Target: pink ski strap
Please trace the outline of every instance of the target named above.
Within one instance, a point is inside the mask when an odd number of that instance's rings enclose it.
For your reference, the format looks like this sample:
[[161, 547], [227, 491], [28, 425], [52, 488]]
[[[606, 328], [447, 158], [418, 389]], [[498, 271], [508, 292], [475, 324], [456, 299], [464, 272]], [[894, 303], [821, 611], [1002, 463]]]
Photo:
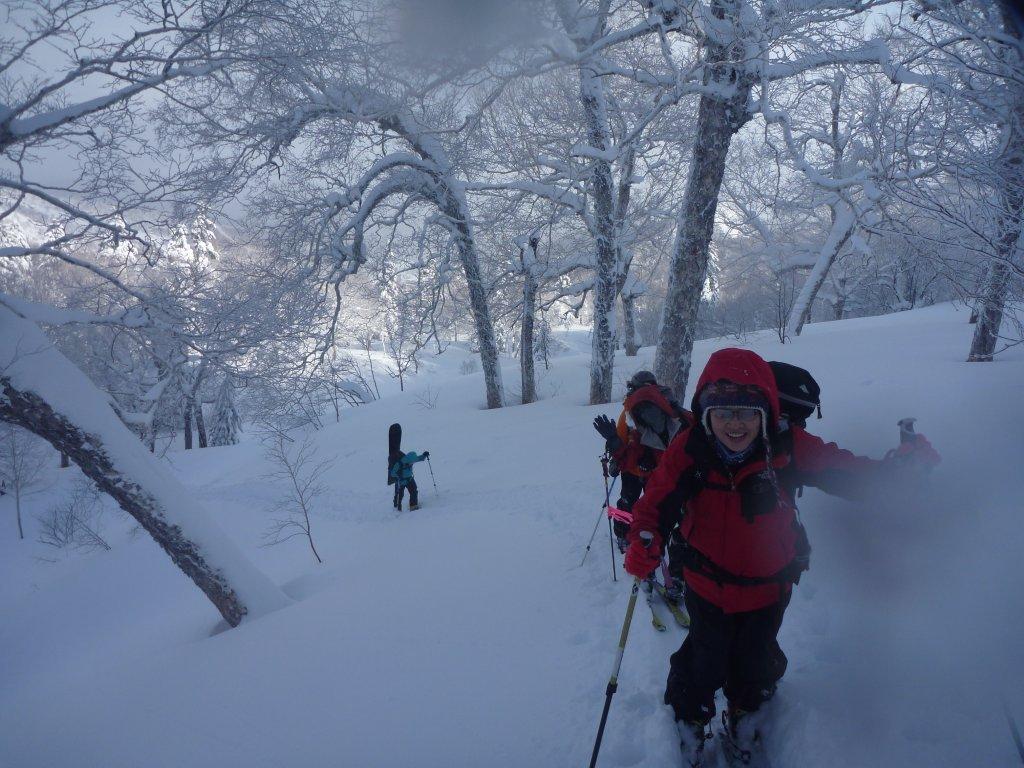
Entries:
[[628, 525], [632, 523], [633, 517], [631, 513], [608, 504], [607, 511], [608, 518], [622, 522]]

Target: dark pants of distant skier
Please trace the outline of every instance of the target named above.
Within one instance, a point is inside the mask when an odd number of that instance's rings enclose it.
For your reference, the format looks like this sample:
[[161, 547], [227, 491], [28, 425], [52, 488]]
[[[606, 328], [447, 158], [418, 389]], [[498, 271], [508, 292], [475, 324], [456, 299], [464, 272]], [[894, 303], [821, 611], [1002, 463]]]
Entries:
[[395, 482], [394, 503], [395, 509], [401, 509], [405, 488], [408, 487], [409, 495], [410, 507], [416, 507], [418, 504], [418, 489], [415, 479], [410, 478], [404, 487], [400, 482]]
[[[632, 473], [624, 471], [620, 473], [620, 494], [616, 506], [623, 511], [631, 511], [633, 505], [641, 496], [644, 486], [644, 479]], [[621, 521], [616, 520], [613, 524], [615, 536], [621, 539], [625, 539], [629, 531], [629, 525]]]
[[790, 595], [780, 602], [755, 611], [728, 613], [688, 589], [685, 594], [685, 604], [692, 620], [689, 632], [680, 649], [672, 655], [664, 702], [674, 708], [676, 719], [692, 722], [707, 722], [715, 713], [715, 691], [722, 687], [731, 707], [747, 711], [755, 711], [774, 694], [777, 683], [786, 671], [787, 659], [776, 639]]

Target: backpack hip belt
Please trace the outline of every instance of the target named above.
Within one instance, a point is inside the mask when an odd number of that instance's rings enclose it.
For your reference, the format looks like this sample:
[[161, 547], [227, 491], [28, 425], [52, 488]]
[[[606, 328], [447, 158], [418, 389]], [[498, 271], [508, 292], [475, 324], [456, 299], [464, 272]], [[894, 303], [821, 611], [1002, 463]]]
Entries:
[[789, 563], [774, 574], [765, 577], [739, 575], [729, 571], [711, 560], [688, 543], [683, 540], [682, 563], [683, 567], [712, 580], [720, 586], [727, 584], [738, 586], [758, 586], [766, 584], [798, 584], [803, 572], [809, 569], [809, 557], [801, 555], [799, 551]]

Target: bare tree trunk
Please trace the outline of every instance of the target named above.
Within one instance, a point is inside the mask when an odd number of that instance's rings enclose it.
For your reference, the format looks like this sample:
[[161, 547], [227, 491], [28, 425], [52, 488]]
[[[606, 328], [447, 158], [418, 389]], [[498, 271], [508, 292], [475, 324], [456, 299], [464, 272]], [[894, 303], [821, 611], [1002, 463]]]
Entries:
[[[594, 215], [596, 230], [595, 277], [593, 298], [594, 312], [592, 336], [592, 357], [590, 375], [590, 404], [610, 403], [613, 383], [615, 330], [615, 300], [618, 288], [614, 187], [611, 162], [603, 157], [593, 159], [591, 167], [591, 187], [594, 199]], [[594, 149], [604, 152], [610, 148], [604, 87], [594, 62], [585, 62], [579, 66], [580, 90], [589, 143]]]
[[856, 226], [856, 217], [851, 209], [843, 203], [841, 208], [837, 206], [836, 213], [828, 237], [819, 250], [816, 263], [807, 277], [793, 305], [786, 327], [786, 335], [791, 338], [799, 336], [811, 313], [814, 300], [827, 277], [830, 269], [846, 243], [852, 235]]
[[184, 450], [191, 450], [193, 446], [192, 415], [194, 408], [194, 401], [187, 396], [183, 412]]
[[465, 234], [459, 241], [459, 251], [469, 291], [470, 304], [476, 329], [478, 346], [485, 383], [487, 408], [501, 408], [504, 401], [503, 383], [501, 375], [497, 345], [489, 308], [487, 293], [485, 289], [473, 238], [468, 222], [461, 222], [458, 229]]
[[[188, 397], [186, 408], [194, 413], [197, 434], [200, 448], [206, 448], [208, 444], [205, 426], [205, 422], [202, 411], [201, 389], [206, 370], [206, 363], [204, 359], [199, 365], [196, 371]], [[186, 427], [186, 442], [191, 443], [191, 424]]]
[[195, 401], [195, 405], [194, 409], [195, 415], [196, 430], [198, 438], [199, 447], [204, 448], [208, 447], [208, 439], [202, 407], [202, 402], [198, 397]]
[[24, 539], [24, 535], [22, 523], [20, 500], [21, 495], [20, 488], [16, 485], [14, 489], [15, 499], [16, 514], [19, 537], [20, 541]]
[[489, 307], [488, 295], [484, 283], [471, 224], [471, 218], [465, 194], [449, 160], [440, 146], [407, 116], [395, 113], [380, 117], [377, 122], [383, 129], [398, 132], [420, 156], [437, 165], [440, 190], [435, 202], [450, 222], [449, 229], [455, 237], [460, 260], [466, 279], [485, 383], [487, 408], [499, 408], [503, 406], [504, 395], [498, 350]]
[[13, 492], [15, 501], [16, 517], [20, 541], [24, 539], [21, 515], [20, 501], [21, 491], [21, 475], [17, 468], [19, 466], [17, 454], [17, 447], [13, 434], [9, 444], [10, 464], [13, 474], [11, 478], [11, 489]]
[[579, 2], [562, 2], [554, 3], [566, 32], [582, 57], [578, 65], [579, 91], [590, 155], [588, 186], [593, 199], [593, 235], [595, 240], [593, 302], [592, 347], [589, 402], [594, 405], [611, 401], [613, 380], [615, 341], [615, 301], [619, 286], [615, 188], [612, 170], [612, 145], [604, 84], [602, 80], [603, 59], [586, 51], [605, 33], [609, 4], [601, 2], [594, 8], [584, 8]]
[[635, 296], [621, 293], [620, 298], [623, 310], [624, 332], [624, 347], [626, 356], [633, 357], [637, 355], [639, 348], [636, 340], [635, 317]]
[[636, 151], [632, 143], [625, 151], [622, 161], [616, 195], [615, 227], [618, 236], [616, 242], [617, 292], [621, 302], [623, 311], [623, 330], [624, 334], [623, 345], [627, 357], [636, 356], [639, 346], [636, 341], [634, 304], [636, 296], [632, 292], [625, 294], [631, 261], [623, 251], [621, 240], [627, 218], [633, 183]]
[[844, 295], [839, 295], [836, 299], [833, 305], [833, 318], [836, 320], [842, 320], [845, 316], [845, 308], [847, 297]]
[[4, 398], [0, 399], [0, 417], [33, 432], [70, 456], [84, 473], [109, 495], [148, 532], [172, 559], [210, 599], [230, 626], [237, 626], [248, 611], [221, 573], [205, 560], [197, 545], [185, 538], [179, 528], [164, 519], [158, 501], [144, 489], [125, 479], [107, 456], [101, 438], [83, 432], [34, 393], [17, 389], [8, 378], [0, 378]]
[[[312, 552], [317, 560], [318, 564], [322, 564], [323, 562], [317, 551], [313, 540], [311, 536], [307, 536]], [[308, 523], [308, 514], [307, 516], [307, 525]]]
[[[1024, 201], [1024, 113], [1024, 87], [1019, 83], [1011, 83], [1013, 101], [1007, 121], [1008, 136], [1003, 151], [999, 172], [1001, 188], [1000, 195], [999, 235], [977, 308], [978, 318], [967, 362], [992, 362], [1003, 317], [1010, 273], [1009, 264], [1014, 257], [1021, 230]], [[999, 2], [1005, 33], [1019, 42], [1022, 36], [1014, 15], [1016, 11], [1007, 0]]]
[[742, 56], [742, 40], [731, 40], [727, 46], [717, 41], [724, 35], [739, 35], [739, 3], [735, 0], [713, 0], [709, 11], [723, 22], [716, 38], [707, 40], [704, 60], [710, 65], [707, 80], [723, 93], [704, 92], [700, 101], [697, 130], [688, 182], [679, 218], [671, 262], [661, 333], [656, 353], [655, 370], [658, 381], [671, 387], [679, 398], [683, 399], [688, 379], [698, 311], [707, 273], [710, 245], [721, 184], [732, 138], [748, 119], [747, 104], [751, 86], [750, 80], [741, 76], [729, 62]]
[[66, 453], [61, 452], [60, 457], [60, 468], [70, 468], [70, 459]]
[[521, 327], [520, 361], [521, 365], [522, 404], [534, 403], [536, 399], [536, 387], [534, 357], [534, 325], [536, 306], [536, 280], [531, 270], [527, 267], [524, 276], [523, 313]]
[[994, 259], [990, 264], [981, 299], [981, 307], [972, 341], [968, 362], [992, 362], [1003, 317], [1009, 274], [1007, 265]]
[[[855, 212], [845, 199], [841, 199], [830, 205], [830, 228], [828, 236], [819, 251], [817, 259], [796, 300], [786, 326], [785, 334], [790, 337], [799, 336], [810, 317], [815, 299], [842, 249], [854, 232], [857, 221]], [[833, 153], [832, 164], [832, 177], [837, 179], [842, 175], [845, 152], [845, 147], [840, 128], [840, 119], [842, 99], [846, 78], [841, 70], [835, 73], [831, 85], [832, 94], [830, 101], [830, 145]]]

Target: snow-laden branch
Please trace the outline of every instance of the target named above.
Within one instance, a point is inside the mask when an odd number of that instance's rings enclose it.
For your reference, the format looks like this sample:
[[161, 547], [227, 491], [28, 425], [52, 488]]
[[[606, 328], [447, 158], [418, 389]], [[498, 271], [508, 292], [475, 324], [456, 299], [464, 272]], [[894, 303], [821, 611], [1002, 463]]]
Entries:
[[153, 323], [145, 307], [134, 307], [115, 315], [98, 315], [94, 313], [79, 310], [61, 309], [50, 305], [33, 302], [0, 291], [0, 303], [22, 318], [43, 325], [54, 326], [80, 324], [95, 325], [113, 325], [126, 328], [150, 327]]
[[95, 98], [76, 103], [59, 109], [51, 110], [20, 119], [15, 119], [15, 115], [25, 110], [14, 111], [10, 109], [0, 122], [0, 151], [31, 137], [37, 136], [92, 114], [100, 112], [131, 99], [139, 94], [183, 77], [199, 77], [211, 74], [226, 66], [227, 62], [221, 61], [202, 65], [171, 67], [157, 75], [140, 79], [132, 84]]
[[[354, 273], [367, 261], [363, 246], [365, 226], [375, 210], [389, 198], [395, 195], [402, 195], [436, 200], [437, 190], [433, 178], [420, 170], [408, 169], [394, 172], [363, 195], [357, 210], [329, 239], [328, 254], [334, 265], [332, 269], [333, 280], [342, 281], [348, 276]], [[336, 208], [328, 214], [328, 220], [334, 217], [337, 212]], [[351, 245], [347, 241], [351, 234]]]
[[463, 183], [468, 192], [506, 191], [517, 192], [534, 195], [549, 201], [557, 206], [567, 209], [579, 216], [589, 231], [593, 231], [595, 225], [589, 212], [585, 198], [569, 189], [559, 187], [555, 185], [527, 179], [518, 179], [513, 181], [501, 182], [471, 181]]
[[[115, 221], [106, 220], [101, 216], [88, 212], [81, 207], [74, 205], [55, 196], [33, 184], [11, 180], [0, 176], [0, 189], [7, 189], [17, 194], [33, 197], [44, 202], [65, 213], [74, 219], [95, 228], [104, 230], [114, 236], [115, 240], [139, 240], [138, 234], [132, 230], [119, 224]], [[22, 249], [24, 253], [12, 253], [10, 248], [0, 248], [0, 258], [5, 256], [28, 255], [38, 252], [30, 248]]]
[[384, 174], [395, 169], [406, 168], [420, 171], [435, 176], [439, 174], [439, 170], [434, 163], [415, 154], [406, 152], [394, 152], [374, 162], [355, 184], [351, 185], [344, 193], [330, 192], [324, 199], [325, 204], [339, 211], [347, 208], [359, 202], [371, 185]]

